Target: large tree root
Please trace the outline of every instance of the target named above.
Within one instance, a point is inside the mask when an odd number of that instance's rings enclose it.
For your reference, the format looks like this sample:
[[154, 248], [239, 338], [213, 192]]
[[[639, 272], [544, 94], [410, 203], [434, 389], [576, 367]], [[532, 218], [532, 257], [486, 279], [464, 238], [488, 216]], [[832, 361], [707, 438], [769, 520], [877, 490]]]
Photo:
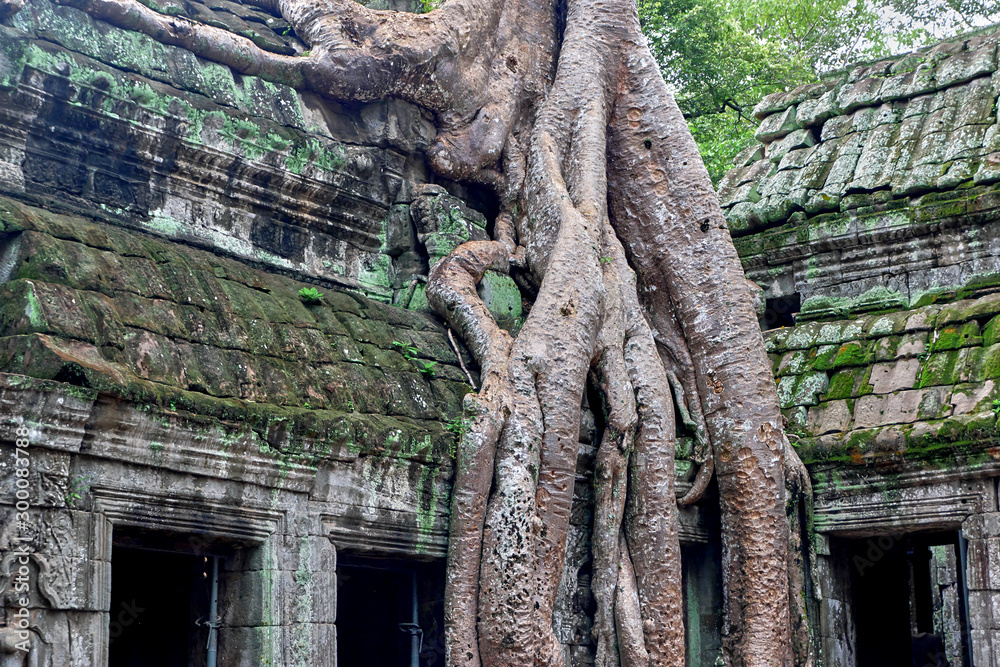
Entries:
[[[735, 251], [696, 149], [639, 31], [634, 0], [566, 0], [564, 15], [557, 0], [450, 0], [428, 15], [372, 11], [350, 0], [257, 0], [281, 12], [312, 51], [299, 57], [275, 56], [236, 36], [187, 20], [162, 16], [132, 0], [61, 0], [109, 21], [253, 74], [343, 100], [406, 99], [435, 112], [440, 136], [427, 157], [439, 175], [491, 184], [502, 201], [494, 241], [465, 243], [431, 269], [427, 295], [434, 309], [463, 337], [481, 367], [481, 389], [465, 399], [467, 426], [460, 440], [454, 484], [446, 593], [447, 664], [480, 667], [564, 664], [552, 623], [557, 590], [563, 570], [577, 460], [581, 403], [589, 377], [599, 391], [605, 407], [594, 482], [596, 502], [592, 543], [598, 665], [606, 666], [684, 665], [680, 556], [674, 476], [675, 406], [695, 440], [694, 459], [703, 465], [681, 504], [697, 501], [716, 470], [722, 502], [726, 658], [732, 666], [792, 664], [783, 463], [785, 451], [774, 387]], [[512, 263], [525, 269], [517, 275], [538, 291], [535, 302], [516, 340], [498, 327], [475, 291], [485, 270], [507, 271]]]

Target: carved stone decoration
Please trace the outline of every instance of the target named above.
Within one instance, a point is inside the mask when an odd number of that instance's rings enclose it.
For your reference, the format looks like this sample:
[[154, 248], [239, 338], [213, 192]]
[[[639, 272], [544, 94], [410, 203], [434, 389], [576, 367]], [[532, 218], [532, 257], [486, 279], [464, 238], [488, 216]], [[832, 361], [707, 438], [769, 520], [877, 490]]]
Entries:
[[54, 585], [54, 575], [48, 559], [44, 555], [37, 553], [22, 554], [15, 552], [9, 552], [0, 561], [0, 596], [6, 594], [11, 585], [12, 579], [18, 568], [26, 564], [22, 560], [26, 558], [31, 562], [28, 566], [34, 565], [33, 572], [29, 576], [34, 585], [29, 587], [32, 606], [48, 605], [52, 609], [66, 609], [57, 584]]

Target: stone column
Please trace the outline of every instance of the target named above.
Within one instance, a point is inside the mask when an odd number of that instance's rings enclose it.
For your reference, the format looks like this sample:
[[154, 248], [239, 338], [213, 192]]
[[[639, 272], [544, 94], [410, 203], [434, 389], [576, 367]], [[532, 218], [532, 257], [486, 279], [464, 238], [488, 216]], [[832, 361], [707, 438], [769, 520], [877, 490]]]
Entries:
[[263, 664], [309, 667], [336, 667], [336, 634], [334, 625], [336, 605], [336, 552], [330, 540], [324, 536], [275, 534], [259, 546], [226, 560], [222, 574], [221, 617], [219, 664], [224, 667], [254, 667]]
[[968, 541], [967, 558], [967, 584], [969, 595], [969, 617], [971, 628], [972, 651], [974, 667], [1000, 667], [1000, 512], [993, 511], [972, 516], [963, 523], [962, 533]]
[[815, 638], [821, 652], [824, 667], [855, 667], [857, 659], [853, 613], [851, 609], [852, 595], [851, 565], [847, 548], [844, 544], [823, 534], [816, 534], [816, 543], [818, 584], [823, 596], [817, 605], [819, 611], [818, 628]]

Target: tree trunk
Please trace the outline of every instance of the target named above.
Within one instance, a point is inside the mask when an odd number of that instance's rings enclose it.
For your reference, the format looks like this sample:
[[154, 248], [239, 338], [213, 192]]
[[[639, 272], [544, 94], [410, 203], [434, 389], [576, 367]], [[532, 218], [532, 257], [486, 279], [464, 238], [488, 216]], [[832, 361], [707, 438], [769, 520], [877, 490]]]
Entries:
[[[154, 12], [134, 0], [61, 0], [110, 21], [255, 75], [311, 89], [332, 99], [367, 100], [394, 95], [434, 111], [440, 133], [428, 160], [441, 176], [491, 185], [502, 203], [493, 241], [465, 243], [431, 269], [428, 294], [432, 306], [463, 337], [481, 366], [482, 388], [466, 398], [468, 427], [458, 448], [446, 593], [446, 628], [450, 666], [485, 667], [565, 664], [551, 621], [564, 561], [577, 458], [581, 403], [589, 380], [598, 391], [606, 417], [597, 453], [593, 550], [597, 665], [684, 665], [680, 557], [674, 477], [675, 408], [697, 437], [696, 458], [703, 464], [695, 487], [682, 502], [696, 501], [715, 469], [721, 493], [725, 600], [724, 651], [727, 665], [792, 665], [787, 555], [789, 538], [783, 468], [786, 449], [774, 386], [738, 258], [697, 149], [641, 35], [634, 0], [454, 0], [426, 15], [369, 10], [351, 0], [258, 0], [278, 10], [312, 49], [302, 57], [273, 55], [230, 33]], [[510, 271], [513, 266], [538, 289], [530, 314], [516, 339], [498, 327], [475, 292], [485, 270]]]

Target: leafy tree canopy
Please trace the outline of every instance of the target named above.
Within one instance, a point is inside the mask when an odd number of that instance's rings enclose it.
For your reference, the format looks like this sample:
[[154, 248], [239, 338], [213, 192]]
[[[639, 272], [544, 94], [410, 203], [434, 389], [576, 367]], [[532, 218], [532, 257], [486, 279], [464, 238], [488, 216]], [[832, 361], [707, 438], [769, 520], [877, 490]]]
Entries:
[[735, 153], [752, 142], [757, 124], [750, 114], [754, 105], [767, 94], [818, 80], [822, 74], [858, 61], [882, 57], [1000, 21], [1000, 5], [991, 0], [728, 0], [638, 0], [645, 33], [667, 81], [673, 86], [714, 182], [730, 168]]

